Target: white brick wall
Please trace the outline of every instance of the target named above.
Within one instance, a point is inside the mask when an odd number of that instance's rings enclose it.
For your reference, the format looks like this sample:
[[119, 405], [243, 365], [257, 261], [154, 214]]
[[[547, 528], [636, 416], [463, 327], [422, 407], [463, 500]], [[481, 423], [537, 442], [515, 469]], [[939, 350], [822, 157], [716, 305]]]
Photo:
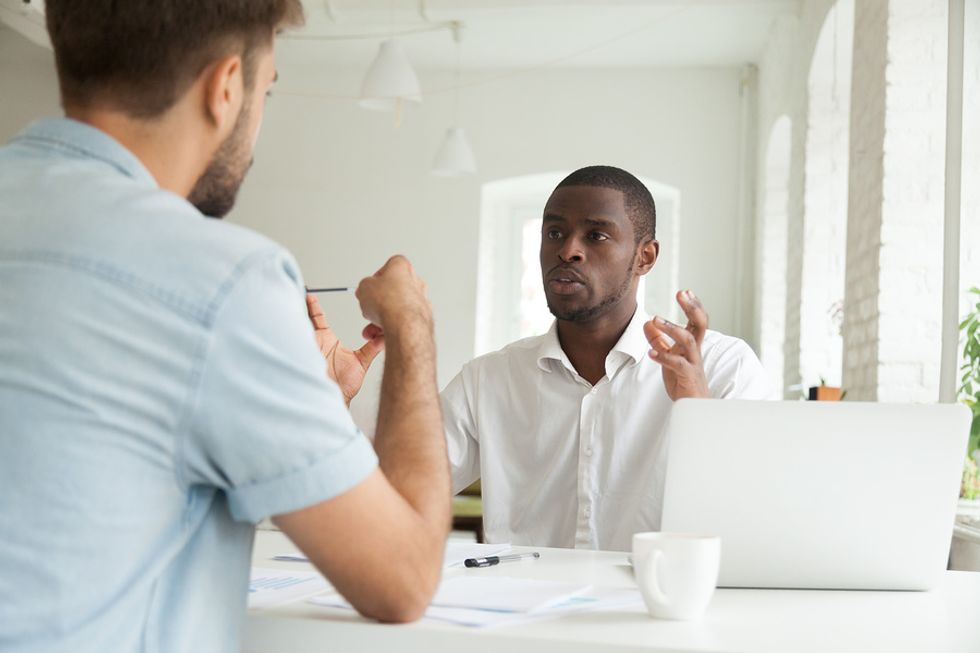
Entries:
[[843, 385], [847, 390], [849, 398], [856, 400], [875, 400], [877, 393], [878, 371], [878, 296], [880, 229], [882, 217], [882, 192], [885, 95], [885, 82], [887, 30], [887, 2], [883, 0], [867, 0], [858, 3], [855, 9], [855, 33], [860, 35], [854, 44], [851, 109], [851, 129], [848, 220], [844, 330], [844, 348]]
[[[843, 381], [849, 399], [896, 401], [933, 401], [937, 398], [940, 342], [946, 41], [946, 0], [857, 0], [856, 13], [850, 127], [847, 209]], [[786, 386], [812, 383], [821, 366], [832, 367], [833, 335], [819, 332], [834, 292], [833, 228], [820, 215], [840, 216], [835, 197], [842, 197], [838, 179], [844, 163], [831, 153], [841, 138], [842, 124], [832, 119], [834, 105], [802, 85], [832, 1], [804, 0], [799, 19], [776, 25], [760, 68], [760, 135], [767, 139], [773, 123], [784, 113], [793, 121], [793, 139], [788, 188], [788, 225], [784, 367]], [[963, 288], [980, 282], [980, 99], [980, 7], [968, 1], [967, 50], [962, 258]], [[760, 160], [760, 190], [767, 189], [764, 160]], [[765, 234], [765, 202], [760, 202], [760, 234]], [[760, 292], [767, 288], [765, 270], [760, 270]], [[816, 242], [822, 239], [826, 249], [821, 258]]]
[[857, 31], [864, 36], [856, 47], [852, 106], [851, 181], [847, 308], [855, 307], [845, 319], [845, 382], [855, 399], [890, 401], [933, 401], [937, 400], [941, 325], [943, 209], [945, 119], [946, 1], [871, 0], [858, 3]]
[[800, 377], [804, 386], [816, 385], [821, 380], [838, 387], [841, 382], [842, 337], [836, 315], [840, 309], [844, 296], [848, 178], [851, 63], [854, 9], [853, 0], [839, 0], [826, 16], [811, 60], [808, 81], [808, 123], [805, 154], [802, 271], [800, 291]]
[[[765, 197], [767, 186], [771, 186], [766, 176], [765, 159], [769, 136], [773, 126], [780, 117], [787, 116], [792, 124], [791, 154], [787, 187], [787, 239], [784, 248], [787, 265], [785, 272], [785, 314], [782, 319], [785, 332], [783, 349], [784, 363], [782, 388], [787, 399], [799, 396], [800, 379], [800, 318], [803, 269], [804, 158], [806, 147], [808, 116], [807, 97], [807, 83], [812, 55], [827, 13], [835, 3], [831, 0], [810, 0], [802, 4], [799, 18], [780, 18], [773, 27], [760, 64], [759, 89], [759, 154], [759, 197]], [[760, 254], [757, 287], [761, 293], [763, 286], [772, 283], [767, 277], [782, 272], [764, 269]], [[759, 201], [757, 234], [764, 234], [766, 230], [765, 201]], [[760, 330], [763, 319], [777, 325], [780, 320], [760, 313], [757, 318]], [[778, 306], [780, 302], [763, 302], [756, 302], [761, 309]], [[764, 235], [758, 239], [758, 247], [764, 247]], [[773, 375], [774, 382], [778, 384], [780, 379]]]
[[961, 245], [960, 286], [962, 290], [959, 315], [963, 315], [974, 306], [977, 300], [976, 295], [967, 295], [966, 290], [972, 286], [980, 287], [980, 2], [973, 0], [966, 2], [964, 81], [964, 136], [961, 223]]
[[798, 395], [802, 384], [800, 367], [801, 359], [801, 324], [803, 257], [804, 156], [805, 150], [804, 146], [806, 130], [806, 112], [801, 110], [797, 114], [797, 119], [793, 121], [793, 133], [788, 193], [787, 256], [786, 282], [784, 364], [784, 389], [786, 397], [791, 398]]
[[943, 226], [944, 214], [947, 11], [947, 0], [892, 0], [888, 2], [886, 87], [884, 122], [881, 241], [879, 258], [878, 371], [877, 399], [883, 401], [936, 401], [938, 397], [942, 310]]
[[778, 399], [783, 397], [784, 345], [786, 306], [786, 294], [788, 183], [790, 171], [792, 127], [789, 117], [783, 116], [774, 125], [769, 135], [763, 172], [764, 187], [760, 197], [761, 214], [757, 229], [757, 247], [756, 258], [759, 270], [765, 273], [757, 275], [756, 290], [759, 326], [757, 340], [760, 344], [759, 352], [761, 361], [769, 375]]

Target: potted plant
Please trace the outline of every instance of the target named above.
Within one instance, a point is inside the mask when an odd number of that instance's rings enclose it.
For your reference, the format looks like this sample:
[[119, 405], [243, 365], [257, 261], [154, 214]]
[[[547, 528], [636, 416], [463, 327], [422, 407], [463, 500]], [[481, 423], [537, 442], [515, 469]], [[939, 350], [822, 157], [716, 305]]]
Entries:
[[973, 415], [961, 488], [961, 505], [966, 508], [972, 508], [976, 510], [980, 519], [980, 483], [978, 479], [977, 466], [980, 461], [980, 289], [973, 287], [969, 291], [977, 296], [978, 300], [974, 308], [959, 325], [960, 330], [964, 336], [963, 363], [960, 369], [962, 373], [959, 395], [962, 402], [971, 408]]
[[[960, 497], [951, 545], [949, 564], [950, 569], [980, 571], [980, 480], [978, 476], [978, 463], [980, 459], [980, 300], [958, 327], [964, 336], [963, 363], [960, 369], [963, 373], [959, 390], [960, 400], [972, 409], [973, 416], [960, 489]], [[969, 291], [980, 298], [980, 289], [973, 287]]]
[[839, 387], [833, 386], [828, 386], [825, 379], [821, 376], [820, 381], [820, 385], [808, 387], [807, 400], [830, 401], [841, 401], [847, 393]]

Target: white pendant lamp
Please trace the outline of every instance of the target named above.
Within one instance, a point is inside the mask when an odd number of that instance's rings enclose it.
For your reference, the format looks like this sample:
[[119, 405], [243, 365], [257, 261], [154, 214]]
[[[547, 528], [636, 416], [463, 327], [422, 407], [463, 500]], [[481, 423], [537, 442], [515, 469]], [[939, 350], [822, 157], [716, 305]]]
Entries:
[[[433, 175], [448, 177], [456, 177], [476, 173], [476, 161], [472, 150], [467, 140], [462, 127], [454, 126], [449, 128], [441, 146], [437, 152], [431, 171]], [[459, 126], [460, 49], [462, 22], [452, 22], [452, 30], [456, 53], [456, 63], [454, 75], [454, 122]]]
[[402, 106], [418, 104], [422, 101], [421, 92], [418, 78], [399, 43], [391, 39], [381, 42], [378, 54], [372, 63], [364, 79], [359, 105], [367, 109], [385, 111], [399, 110]]
[[438, 176], [455, 177], [476, 173], [476, 164], [473, 152], [461, 127], [450, 127], [443, 142], [436, 155], [431, 172]]

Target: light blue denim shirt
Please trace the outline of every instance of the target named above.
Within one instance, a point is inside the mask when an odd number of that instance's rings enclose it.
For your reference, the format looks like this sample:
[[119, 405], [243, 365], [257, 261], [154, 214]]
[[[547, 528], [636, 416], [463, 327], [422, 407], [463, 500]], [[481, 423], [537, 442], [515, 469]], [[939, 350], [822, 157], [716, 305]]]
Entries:
[[296, 262], [282, 247], [251, 231], [203, 216], [184, 199], [161, 189], [138, 159], [105, 133], [75, 121], [60, 119], [38, 122], [0, 150], [0, 652], [239, 651], [255, 521], [305, 507], [346, 491], [376, 468], [375, 452], [351, 421], [338, 388], [329, 382], [305, 312], [302, 283]]

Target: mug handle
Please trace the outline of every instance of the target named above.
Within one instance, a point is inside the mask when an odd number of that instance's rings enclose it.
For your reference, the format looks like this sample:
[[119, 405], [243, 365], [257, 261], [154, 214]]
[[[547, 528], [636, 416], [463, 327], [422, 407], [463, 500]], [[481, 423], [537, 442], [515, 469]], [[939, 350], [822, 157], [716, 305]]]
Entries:
[[641, 572], [645, 581], [644, 586], [648, 588], [649, 598], [660, 605], [667, 606], [669, 603], [668, 597], [661, 591], [658, 580], [658, 567], [664, 553], [660, 550], [653, 550], [642, 567]]

